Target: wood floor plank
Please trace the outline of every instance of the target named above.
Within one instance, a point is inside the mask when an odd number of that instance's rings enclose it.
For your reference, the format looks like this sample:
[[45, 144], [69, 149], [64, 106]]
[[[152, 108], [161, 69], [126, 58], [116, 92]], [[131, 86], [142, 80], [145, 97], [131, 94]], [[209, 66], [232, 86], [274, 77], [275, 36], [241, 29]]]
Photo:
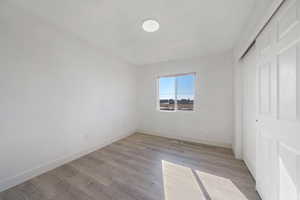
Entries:
[[243, 162], [235, 159], [230, 149], [199, 144], [161, 137], [137, 133], [83, 157], [44, 174], [6, 191], [0, 193], [0, 200], [109, 200], [175, 200], [179, 199], [200, 200], [260, 200], [255, 190], [255, 183], [250, 174], [247, 168]]

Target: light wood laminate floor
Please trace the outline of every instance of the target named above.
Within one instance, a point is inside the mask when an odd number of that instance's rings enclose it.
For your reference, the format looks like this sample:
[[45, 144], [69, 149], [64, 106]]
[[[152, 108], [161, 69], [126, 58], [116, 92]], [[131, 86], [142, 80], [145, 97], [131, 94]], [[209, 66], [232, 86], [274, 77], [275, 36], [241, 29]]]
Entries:
[[1, 193], [0, 194], [0, 200], [197, 200], [258, 200], [259, 198], [255, 190], [255, 184], [247, 168], [243, 162], [235, 159], [231, 150], [227, 149], [192, 143], [154, 136], [142, 134], [135, 134], [126, 138], [44, 174], [22, 184]]

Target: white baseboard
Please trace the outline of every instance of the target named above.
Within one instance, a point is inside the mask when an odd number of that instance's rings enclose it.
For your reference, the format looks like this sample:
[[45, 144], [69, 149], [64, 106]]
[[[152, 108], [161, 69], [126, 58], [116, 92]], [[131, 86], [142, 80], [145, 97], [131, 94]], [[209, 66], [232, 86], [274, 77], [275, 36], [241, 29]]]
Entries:
[[0, 192], [25, 182], [29, 180], [46, 172], [56, 168], [81, 157], [95, 151], [104, 147], [111, 144], [112, 143], [134, 134], [135, 133], [131, 133], [129, 134], [123, 135], [109, 140], [98, 145], [94, 147], [88, 149], [71, 155], [65, 156], [62, 158], [55, 160], [49, 162], [40, 166], [34, 168], [23, 172], [15, 176], [7, 178], [3, 180], [0, 180]]
[[256, 179], [255, 168], [252, 166], [251, 161], [250, 163], [246, 157], [242, 160], [245, 162], [245, 163], [250, 173], [255, 181], [256, 181]]
[[144, 134], [157, 136], [170, 138], [184, 141], [197, 143], [220, 147], [232, 149], [232, 144], [224, 143], [217, 142], [204, 140], [192, 138], [181, 136], [174, 135], [170, 134], [154, 132], [150, 131], [142, 130], [137, 130], [138, 133], [144, 133]]

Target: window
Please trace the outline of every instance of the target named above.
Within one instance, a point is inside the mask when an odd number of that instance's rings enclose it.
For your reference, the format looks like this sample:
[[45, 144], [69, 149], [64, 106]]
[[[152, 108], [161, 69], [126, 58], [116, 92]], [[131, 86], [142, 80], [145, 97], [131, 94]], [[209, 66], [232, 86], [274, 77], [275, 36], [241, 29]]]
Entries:
[[178, 110], [183, 111], [193, 111], [194, 109], [195, 83], [195, 73], [188, 73], [190, 74], [185, 74], [159, 77], [158, 82], [158, 88], [159, 110], [164, 111], [174, 111]]

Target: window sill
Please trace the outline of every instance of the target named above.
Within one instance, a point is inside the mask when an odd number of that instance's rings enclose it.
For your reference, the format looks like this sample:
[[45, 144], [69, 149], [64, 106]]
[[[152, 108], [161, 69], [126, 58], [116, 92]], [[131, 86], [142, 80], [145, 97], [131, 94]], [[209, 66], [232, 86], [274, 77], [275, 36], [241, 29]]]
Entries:
[[194, 110], [189, 111], [179, 110], [170, 111], [166, 110], [157, 110], [158, 112], [167, 113], [193, 113], [197, 111]]

